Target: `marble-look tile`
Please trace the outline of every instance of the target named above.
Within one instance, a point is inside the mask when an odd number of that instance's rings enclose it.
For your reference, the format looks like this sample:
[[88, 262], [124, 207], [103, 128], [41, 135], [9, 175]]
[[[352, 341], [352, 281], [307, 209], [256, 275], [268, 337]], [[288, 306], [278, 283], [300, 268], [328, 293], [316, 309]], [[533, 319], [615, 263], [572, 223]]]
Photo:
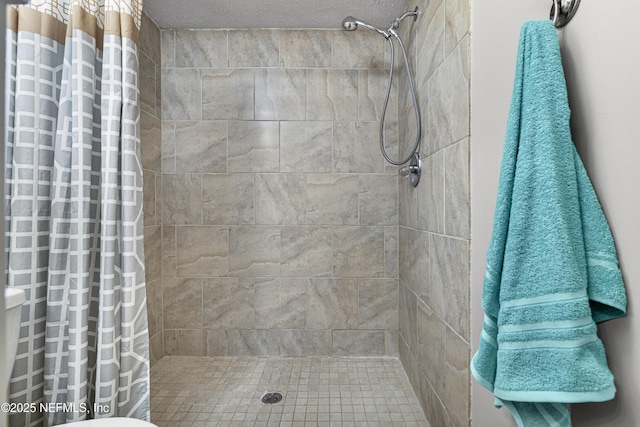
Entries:
[[427, 81], [444, 61], [445, 57], [444, 53], [445, 47], [445, 6], [443, 1], [439, 1], [437, 7], [434, 6], [430, 15], [425, 15], [419, 26], [416, 36], [423, 40], [427, 40], [430, 42], [420, 44], [417, 49], [416, 82], [417, 88], [421, 91], [426, 89]]
[[358, 225], [358, 176], [349, 174], [307, 174], [307, 195], [306, 218], [308, 224], [329, 225]]
[[467, 138], [447, 148], [444, 152], [446, 173], [445, 178], [445, 234], [459, 237], [468, 238], [470, 234], [470, 192], [469, 163], [469, 141]]
[[255, 313], [255, 292], [256, 278], [239, 278], [221, 277], [204, 279], [203, 300], [204, 307], [203, 312], [203, 324], [205, 329], [251, 329], [260, 326]]
[[144, 244], [145, 266], [145, 279], [148, 281], [153, 281], [162, 278], [162, 249], [161, 226], [144, 226]]
[[286, 68], [324, 68], [331, 67], [332, 63], [331, 52], [332, 54], [332, 42], [333, 36], [331, 31], [299, 30], [281, 30], [280, 35], [281, 50], [280, 53], [280, 65]]
[[176, 173], [176, 160], [175, 121], [162, 121], [162, 130], [161, 137], [162, 141], [161, 154], [161, 161], [162, 173], [167, 174]]
[[255, 120], [305, 120], [306, 100], [306, 75], [305, 70], [281, 69], [257, 69], [255, 72]]
[[448, 55], [455, 47], [460, 40], [469, 32], [470, 22], [470, 9], [469, 0], [447, 0], [445, 3], [445, 55]]
[[163, 278], [163, 284], [164, 304], [163, 308], [164, 324], [164, 329], [202, 329], [202, 280], [190, 278], [183, 279], [179, 278]]
[[[380, 152], [379, 145], [379, 122], [335, 122], [333, 134], [334, 141], [333, 148], [333, 163], [334, 171], [340, 173], [380, 173], [384, 172], [384, 160]], [[389, 132], [385, 132], [385, 138], [393, 139], [394, 135]]]
[[162, 310], [162, 306], [158, 307], [156, 303], [157, 301], [156, 293], [162, 293], [162, 279], [151, 281], [145, 276], [146, 303], [148, 327], [148, 335], [150, 337], [162, 330], [162, 323], [158, 323], [158, 315]]
[[385, 335], [383, 331], [361, 331], [339, 330], [333, 330], [333, 356], [381, 356], [385, 354]]
[[163, 333], [164, 332], [160, 331], [150, 337], [149, 344], [150, 342], [150, 363], [151, 367], [159, 360], [164, 356], [164, 344]]
[[359, 211], [359, 225], [392, 225], [398, 223], [398, 177], [395, 175], [375, 175], [367, 174], [359, 176], [359, 193], [358, 197]]
[[175, 67], [203, 68], [223, 68], [229, 65], [227, 54], [227, 32], [223, 30], [208, 30], [200, 29], [196, 30], [178, 29], [175, 32], [175, 42], [176, 46], [175, 59]]
[[252, 277], [261, 276], [278, 276], [280, 273], [280, 262], [281, 240], [280, 228], [272, 226], [232, 226], [229, 230], [229, 276], [248, 276]]
[[331, 228], [327, 227], [303, 226], [284, 226], [281, 230], [281, 275], [286, 276], [331, 276], [332, 272], [332, 233]]
[[228, 352], [229, 356], [250, 356], [254, 357], [275, 356], [279, 356], [281, 344], [281, 336], [280, 331], [270, 330], [227, 330], [228, 346]]
[[[358, 77], [358, 88], [359, 92], [358, 97], [358, 121], [379, 121], [381, 117], [384, 102], [388, 86], [389, 71], [380, 69], [360, 69]], [[398, 91], [396, 78], [394, 78], [385, 116], [385, 121], [397, 121], [398, 115]]]
[[151, 60], [157, 64], [160, 64], [161, 58], [161, 34], [159, 29], [151, 19], [143, 12], [140, 30], [140, 50], [148, 56]]
[[331, 172], [332, 168], [332, 122], [285, 122], [280, 122], [280, 172]]
[[228, 159], [227, 163], [229, 172], [278, 172], [280, 160], [279, 155], [280, 129], [279, 122], [261, 121], [243, 121], [235, 122], [233, 121], [228, 123]]
[[333, 264], [334, 276], [345, 277], [384, 277], [384, 227], [337, 227], [333, 229], [334, 233], [334, 247]]
[[254, 223], [254, 179], [252, 174], [207, 174], [203, 176], [203, 194], [202, 198], [203, 214], [203, 223], [214, 225], [249, 224]]
[[415, 351], [417, 340], [417, 300], [414, 293], [400, 281], [399, 294], [399, 304], [400, 308], [399, 312], [400, 328], [401, 336], [408, 346], [411, 352]]
[[176, 170], [182, 173], [226, 173], [227, 130], [227, 126], [225, 122], [205, 121], [182, 121], [176, 123], [175, 133], [176, 141]]
[[359, 329], [378, 329], [397, 330], [399, 327], [399, 287], [397, 279], [360, 279], [359, 284], [358, 323]]
[[139, 93], [140, 110], [155, 115], [156, 101], [156, 75], [155, 73], [156, 65], [144, 52], [140, 52], [139, 57]]
[[331, 356], [332, 332], [328, 330], [324, 331], [296, 330], [282, 330], [280, 355], [283, 357], [289, 357], [310, 356], [314, 357], [321, 356]]
[[274, 225], [283, 224], [292, 225], [301, 224], [305, 223], [306, 192], [306, 176], [302, 174], [273, 173], [275, 174], [255, 174], [255, 194], [256, 224]]
[[156, 211], [156, 181], [155, 172], [143, 169], [143, 218], [145, 227], [155, 225], [160, 223], [155, 219], [157, 218]]
[[162, 78], [162, 116], [163, 120], [200, 120], [202, 117], [202, 87], [199, 69], [185, 68], [183, 69], [165, 69]]
[[444, 372], [445, 380], [445, 385], [444, 402], [450, 417], [455, 426], [469, 426], [470, 418], [469, 410], [470, 404], [470, 387], [469, 383], [470, 373], [469, 374], [470, 350], [469, 345], [459, 336], [448, 327], [446, 330], [446, 360]]
[[202, 71], [202, 113], [203, 119], [212, 120], [253, 120], [254, 116], [254, 71], [250, 69], [208, 69]]
[[206, 357], [228, 357], [227, 344], [227, 336], [226, 331], [222, 330], [205, 330], [206, 338]]
[[275, 330], [282, 329], [302, 329], [305, 327], [307, 310], [306, 291], [306, 284], [304, 279], [298, 278], [262, 278], [256, 281], [255, 288], [254, 305], [259, 328]]
[[308, 280], [308, 306], [307, 329], [354, 329], [358, 327], [358, 281], [354, 279], [330, 279], [312, 278]]
[[229, 65], [232, 68], [245, 67], [277, 67], [279, 58], [280, 40], [279, 32], [274, 30], [228, 30], [229, 42]]
[[222, 276], [226, 275], [230, 263], [228, 245], [229, 247], [229, 231], [226, 227], [203, 226], [183, 226], [177, 228], [176, 242], [177, 260], [177, 275], [181, 277], [201, 277]]
[[[411, 186], [407, 180], [401, 180], [399, 183], [398, 197], [399, 203], [399, 226], [404, 227], [417, 228], [417, 196], [418, 192], [416, 187]], [[423, 183], [418, 185], [424, 185], [424, 181]]]
[[156, 83], [155, 90], [155, 96], [156, 100], [155, 107], [155, 116], [161, 119], [162, 115], [162, 70], [160, 66], [156, 63], [155, 70], [155, 79]]
[[465, 37], [447, 58], [428, 83], [428, 94], [430, 106], [427, 113], [427, 149], [431, 153], [450, 145], [469, 135], [469, 38]]
[[161, 172], [162, 129], [161, 121], [157, 118], [141, 110], [140, 117], [140, 127], [141, 149], [142, 165], [143, 169], [154, 170], [152, 171]]
[[423, 171], [420, 185], [417, 188], [417, 225], [419, 229], [444, 234], [445, 229], [445, 152], [441, 150], [430, 156], [423, 159]]
[[168, 30], [161, 30], [160, 34], [161, 36], [161, 64], [163, 68], [171, 68], [175, 67], [175, 32], [172, 28]]
[[399, 358], [399, 352], [400, 338], [398, 329], [393, 330], [384, 330], [385, 336], [385, 347], [386, 351], [385, 355], [388, 357]]
[[164, 346], [164, 356], [177, 356], [176, 335], [176, 330], [172, 330], [165, 329], [163, 330]]
[[180, 330], [176, 331], [176, 338], [177, 356], [206, 356], [206, 333], [201, 329], [196, 329], [194, 330]]
[[438, 235], [432, 235], [431, 260], [431, 286], [430, 303], [432, 308], [460, 335], [465, 339], [469, 340], [469, 240], [460, 240]]
[[357, 31], [353, 32], [334, 32], [333, 45], [333, 68], [388, 68], [389, 64], [389, 58], [386, 53], [388, 46], [383, 39], [381, 43], [380, 35], [367, 31]]
[[399, 256], [400, 260], [400, 277], [409, 288], [420, 298], [426, 302], [429, 297], [429, 285], [430, 257], [429, 259], [430, 248], [429, 233], [424, 232], [414, 229], [400, 228], [400, 235]]
[[358, 70], [340, 69], [309, 69], [307, 73], [307, 120], [321, 120], [354, 121], [358, 119]]
[[448, 414], [442, 401], [444, 397], [440, 397], [425, 377], [425, 390], [426, 397], [425, 399], [427, 403], [425, 410], [426, 416], [432, 426], [450, 426], [449, 422], [450, 422]]
[[163, 225], [162, 210], [162, 173], [154, 173], [155, 177], [155, 196], [154, 194], [155, 202], [155, 220], [157, 225]]
[[162, 271], [163, 277], [171, 277], [177, 275], [176, 237], [176, 226], [163, 225], [162, 230], [162, 252], [163, 256], [162, 261]]
[[419, 303], [417, 307], [417, 330], [418, 342], [417, 352], [421, 371], [428, 379], [439, 396], [443, 397], [445, 389], [445, 344], [446, 324], [425, 304]]
[[390, 278], [399, 278], [399, 228], [396, 226], [390, 226], [384, 229], [385, 270], [385, 277]]
[[162, 212], [164, 224], [202, 224], [202, 203], [201, 199], [202, 187], [202, 176], [197, 174], [164, 174], [162, 187], [163, 193], [163, 198]]

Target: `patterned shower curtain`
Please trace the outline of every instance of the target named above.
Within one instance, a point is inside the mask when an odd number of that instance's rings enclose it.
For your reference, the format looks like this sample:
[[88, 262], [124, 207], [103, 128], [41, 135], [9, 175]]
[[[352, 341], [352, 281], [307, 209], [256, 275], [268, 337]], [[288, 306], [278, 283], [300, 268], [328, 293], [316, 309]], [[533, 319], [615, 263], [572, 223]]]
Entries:
[[138, 68], [138, 36], [143, 0], [32, 0], [30, 4], [8, 10], [7, 51], [7, 116], [5, 190], [7, 284], [25, 290], [28, 298], [23, 310], [19, 348], [9, 390], [11, 402], [29, 404], [26, 410], [10, 415], [11, 426], [47, 426], [85, 419], [123, 416], [149, 420], [149, 354], [143, 248], [142, 173], [140, 158]]

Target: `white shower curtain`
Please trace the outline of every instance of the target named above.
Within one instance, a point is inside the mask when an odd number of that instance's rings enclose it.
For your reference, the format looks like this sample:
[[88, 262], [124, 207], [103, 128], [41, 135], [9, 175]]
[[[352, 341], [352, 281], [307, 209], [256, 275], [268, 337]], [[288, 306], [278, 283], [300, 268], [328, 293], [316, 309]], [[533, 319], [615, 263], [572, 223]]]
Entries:
[[83, 419], [122, 416], [149, 419], [149, 384], [148, 339], [143, 247], [142, 170], [140, 160], [138, 68], [138, 36], [143, 0], [34, 0], [28, 5], [8, 10], [7, 53], [7, 122], [5, 170], [5, 192], [7, 284], [26, 290], [27, 301], [23, 309], [20, 342], [10, 388], [10, 400], [15, 403], [35, 404], [28, 411], [10, 415], [11, 426], [49, 426]]

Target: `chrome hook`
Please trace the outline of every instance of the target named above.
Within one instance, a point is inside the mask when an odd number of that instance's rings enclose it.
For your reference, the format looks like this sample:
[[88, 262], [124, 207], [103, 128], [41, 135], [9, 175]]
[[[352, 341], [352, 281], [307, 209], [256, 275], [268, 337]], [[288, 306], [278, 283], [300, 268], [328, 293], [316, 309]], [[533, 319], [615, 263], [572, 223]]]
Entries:
[[562, 28], [572, 19], [576, 12], [580, 4], [580, 0], [553, 0], [553, 4], [550, 13], [550, 18], [554, 24], [555, 28]]

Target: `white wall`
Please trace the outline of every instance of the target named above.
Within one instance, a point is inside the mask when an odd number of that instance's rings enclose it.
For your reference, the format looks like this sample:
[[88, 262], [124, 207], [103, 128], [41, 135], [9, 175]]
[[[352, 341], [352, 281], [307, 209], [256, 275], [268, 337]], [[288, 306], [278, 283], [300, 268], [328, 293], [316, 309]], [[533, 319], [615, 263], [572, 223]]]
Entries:
[[[575, 426], [640, 427], [640, 367], [636, 364], [640, 357], [640, 267], [640, 230], [640, 144], [638, 140], [637, 124], [640, 119], [640, 36], [637, 32], [640, 3], [636, 0], [619, 0], [612, 8], [612, 2], [598, 1], [583, 1], [574, 19], [560, 32], [561, 46], [571, 105], [573, 137], [591, 178], [614, 234], [629, 299], [628, 316], [600, 326], [600, 335], [605, 344], [610, 366], [616, 378], [618, 393], [613, 402], [574, 405], [572, 418]], [[552, 2], [539, 0], [472, 0], [471, 118], [472, 254], [471, 266], [472, 330], [472, 352], [476, 349], [482, 324], [481, 295], [486, 251], [490, 237], [506, 121], [514, 75], [515, 61], [520, 25], [526, 20], [547, 18]], [[472, 380], [472, 423], [474, 427], [498, 427], [515, 425], [505, 408], [499, 411], [494, 408], [492, 395]]]

